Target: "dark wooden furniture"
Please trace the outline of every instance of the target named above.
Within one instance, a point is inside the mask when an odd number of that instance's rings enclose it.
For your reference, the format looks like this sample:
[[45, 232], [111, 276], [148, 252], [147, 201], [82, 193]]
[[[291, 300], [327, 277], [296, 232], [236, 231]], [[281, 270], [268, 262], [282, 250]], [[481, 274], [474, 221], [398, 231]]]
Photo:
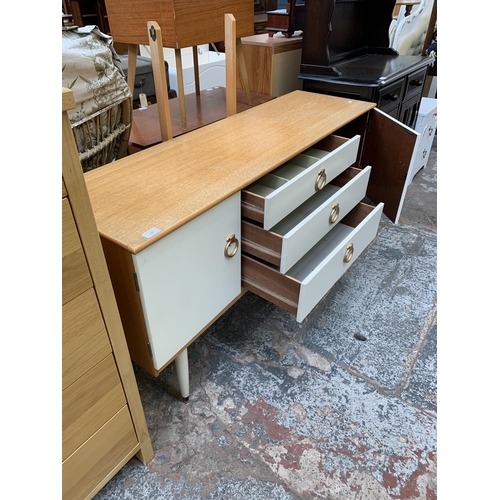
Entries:
[[291, 37], [295, 31], [304, 30], [305, 12], [305, 4], [304, 0], [291, 0], [285, 9], [279, 9], [267, 12], [267, 26], [266, 30], [271, 38], [274, 34], [280, 32], [286, 37]]
[[267, 25], [267, 15], [266, 11], [271, 10], [275, 10], [277, 7], [278, 0], [254, 0], [254, 34], [262, 34], [267, 33], [266, 29]]
[[110, 34], [110, 29], [106, 9], [105, 0], [69, 0], [69, 5], [70, 11], [66, 14], [71, 14], [74, 22], [76, 25], [81, 27], [89, 25], [97, 25], [102, 32], [106, 34]]
[[378, 108], [413, 129], [416, 121], [423, 88], [429, 65], [433, 59], [422, 56], [401, 56], [389, 47], [388, 29], [392, 18], [394, 0], [317, 0], [313, 2], [306, 2], [301, 65], [299, 78], [303, 80], [304, 90], [378, 103]]

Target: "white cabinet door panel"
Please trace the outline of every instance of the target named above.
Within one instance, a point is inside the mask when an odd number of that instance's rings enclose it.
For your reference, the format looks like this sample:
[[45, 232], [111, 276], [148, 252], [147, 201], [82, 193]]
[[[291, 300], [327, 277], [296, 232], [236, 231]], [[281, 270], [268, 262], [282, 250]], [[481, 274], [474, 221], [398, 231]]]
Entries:
[[[313, 264], [313, 268], [302, 281], [298, 304], [297, 321], [302, 322], [312, 309], [358, 258], [358, 257], [376, 236], [384, 204], [379, 204], [356, 228], [337, 226], [338, 231], [332, 231], [323, 239], [328, 240], [332, 236], [324, 248], [323, 253], [333, 250], [322, 260], [317, 265], [319, 255], [314, 259], [308, 261]], [[355, 251], [349, 263], [344, 261], [344, 257], [347, 247], [351, 243]], [[305, 269], [295, 272], [293, 268], [289, 274], [299, 280]]]
[[[297, 262], [304, 256], [306, 252], [334, 227], [335, 223], [330, 223], [330, 216], [332, 212], [332, 206], [337, 203], [339, 208], [337, 223], [364, 198], [366, 191], [371, 167], [366, 167], [357, 176], [344, 186], [337, 191], [336, 193], [288, 232], [284, 234], [280, 270], [281, 273], [285, 273]], [[280, 232], [279, 226], [277, 231]], [[275, 231], [276, 227], [271, 230]]]
[[[160, 369], [176, 355], [241, 292], [241, 253], [240, 248], [232, 258], [225, 255], [227, 239], [234, 234], [239, 243], [241, 239], [240, 232], [241, 219], [240, 210], [240, 193], [238, 192], [142, 251], [133, 256], [140, 294], [155, 368]], [[233, 252], [235, 248], [234, 244], [229, 247], [229, 253]]]

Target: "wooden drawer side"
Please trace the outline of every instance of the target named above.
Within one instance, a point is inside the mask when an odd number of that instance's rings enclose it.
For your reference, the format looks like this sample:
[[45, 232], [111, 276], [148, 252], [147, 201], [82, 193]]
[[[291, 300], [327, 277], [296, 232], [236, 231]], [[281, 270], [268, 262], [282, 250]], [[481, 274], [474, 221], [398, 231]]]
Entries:
[[94, 290], [90, 289], [62, 307], [62, 389], [66, 388], [107, 356], [112, 350]]
[[289, 276], [281, 274], [278, 270], [273, 268], [246, 255], [242, 255], [242, 287], [271, 302], [283, 309], [295, 315], [297, 314], [298, 300], [300, 292], [300, 283]]
[[62, 394], [62, 457], [63, 461], [89, 438], [121, 409], [126, 405], [126, 400], [114, 359], [113, 355], [109, 354], [106, 358], [65, 390]]
[[262, 224], [264, 221], [264, 207], [265, 201], [263, 197], [261, 196], [246, 190], [242, 190], [241, 193], [241, 216], [253, 220]]
[[242, 251], [250, 254], [267, 262], [276, 266], [279, 266], [281, 261], [281, 254], [283, 239], [281, 235], [268, 231], [267, 231], [256, 225], [246, 221], [242, 221]]
[[137, 452], [140, 447], [133, 426], [128, 407], [124, 407], [97, 432], [76, 451], [62, 463], [62, 500], [78, 500], [90, 498], [96, 494], [113, 474], [118, 470]]

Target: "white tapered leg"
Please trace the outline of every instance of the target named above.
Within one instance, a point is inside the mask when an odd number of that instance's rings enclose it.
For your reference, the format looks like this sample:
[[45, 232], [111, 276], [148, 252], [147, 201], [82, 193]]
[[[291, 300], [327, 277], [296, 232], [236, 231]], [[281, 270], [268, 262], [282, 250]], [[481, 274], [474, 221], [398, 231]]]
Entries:
[[187, 347], [179, 354], [175, 360], [175, 366], [179, 384], [182, 397], [187, 399], [189, 396], [189, 371], [188, 356], [188, 352]]

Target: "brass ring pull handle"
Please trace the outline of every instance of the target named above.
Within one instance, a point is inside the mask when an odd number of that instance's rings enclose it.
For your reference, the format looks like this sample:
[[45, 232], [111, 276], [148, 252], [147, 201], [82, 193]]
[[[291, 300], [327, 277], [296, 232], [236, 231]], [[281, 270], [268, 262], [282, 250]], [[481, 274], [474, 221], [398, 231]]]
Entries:
[[316, 181], [315, 186], [316, 191], [323, 189], [326, 184], [326, 174], [325, 169], [321, 169], [318, 173]]
[[[227, 238], [225, 247], [224, 252], [225, 257], [230, 258], [234, 257], [236, 254], [238, 250], [239, 246], [239, 242], [237, 238], [236, 238], [234, 234], [233, 234]], [[234, 244], [234, 248], [231, 252], [229, 251], [230, 247]]]
[[347, 246], [346, 251], [343, 260], [346, 263], [350, 262], [353, 256], [354, 252], [354, 247], [353, 243], [351, 243]]
[[330, 212], [329, 220], [330, 224], [334, 224], [337, 220], [339, 216], [340, 210], [339, 203], [335, 203], [332, 207], [331, 214]]

